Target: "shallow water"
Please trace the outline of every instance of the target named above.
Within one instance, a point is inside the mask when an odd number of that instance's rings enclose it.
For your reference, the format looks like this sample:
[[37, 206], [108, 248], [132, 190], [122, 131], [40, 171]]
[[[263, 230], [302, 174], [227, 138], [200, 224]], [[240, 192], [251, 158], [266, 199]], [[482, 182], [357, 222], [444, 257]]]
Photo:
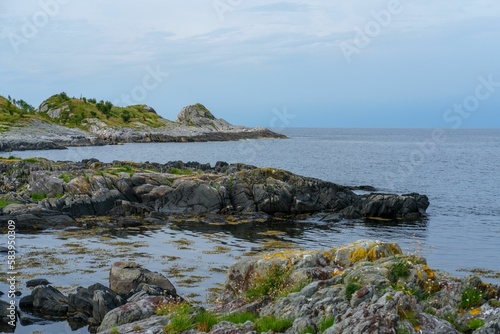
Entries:
[[[60, 151], [15, 152], [3, 154], [24, 157], [41, 156], [56, 160], [78, 160], [94, 157], [102, 161], [120, 160], [165, 162], [173, 160], [208, 162], [213, 164], [218, 160], [287, 169], [296, 173], [348, 185], [372, 185], [383, 191], [402, 193], [414, 191], [429, 195], [431, 204], [427, 221], [416, 223], [370, 223], [359, 221], [326, 222], [315, 219], [304, 221], [279, 221], [263, 224], [254, 223], [221, 226], [191, 223], [166, 224], [154, 230], [116, 230], [90, 234], [49, 231], [34, 235], [18, 235], [23, 280], [33, 277], [46, 277], [66, 292], [75, 291], [78, 285], [86, 286], [98, 282], [106, 285], [110, 266], [117, 260], [135, 260], [151, 270], [166, 273], [181, 294], [196, 302], [205, 303], [212, 289], [225, 280], [224, 269], [241, 256], [282, 248], [302, 248], [309, 249], [328, 248], [355, 240], [367, 238], [398, 242], [405, 251], [425, 256], [430, 266], [460, 276], [468, 274], [461, 269], [482, 268], [498, 273], [500, 269], [500, 203], [498, 189], [500, 181], [500, 130], [458, 130], [445, 132], [446, 140], [434, 141], [430, 130], [330, 129], [286, 129], [289, 140], [251, 140], [235, 142], [203, 143], [162, 143], [76, 148]], [[22, 330], [40, 330], [44, 333], [72, 332], [66, 324], [43, 326], [30, 326]], [[500, 283], [498, 276], [483, 278], [487, 281]], [[41, 254], [51, 254], [52, 260], [47, 263]], [[0, 291], [6, 292], [2, 281]]]

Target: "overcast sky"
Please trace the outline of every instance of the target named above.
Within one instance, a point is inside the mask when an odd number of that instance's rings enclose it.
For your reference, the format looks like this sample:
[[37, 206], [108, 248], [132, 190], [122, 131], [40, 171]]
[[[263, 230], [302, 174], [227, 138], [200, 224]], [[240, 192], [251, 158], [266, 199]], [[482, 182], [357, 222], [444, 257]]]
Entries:
[[201, 102], [216, 115], [236, 124], [269, 126], [358, 127], [408, 127], [449, 128], [500, 127], [500, 0], [411, 1], [263, 0], [145, 0], [141, 1], [115, 0], [28, 0], [16, 1], [0, 0], [0, 95], [24, 99], [36, 107], [46, 98], [63, 90], [70, 96], [83, 96], [112, 101], [117, 104], [140, 103], [151, 105], [165, 118], [174, 119], [183, 106]]

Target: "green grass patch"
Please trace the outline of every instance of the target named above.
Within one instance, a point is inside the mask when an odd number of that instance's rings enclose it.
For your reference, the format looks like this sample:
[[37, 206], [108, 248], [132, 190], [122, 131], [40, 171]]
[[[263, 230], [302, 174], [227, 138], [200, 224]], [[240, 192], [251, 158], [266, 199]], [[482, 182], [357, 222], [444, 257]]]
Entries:
[[472, 331], [474, 331], [482, 327], [485, 323], [482, 319], [481, 319], [478, 318], [470, 320], [467, 324], [467, 328]]
[[354, 282], [350, 282], [346, 285], [345, 292], [345, 296], [348, 301], [351, 299], [352, 295], [360, 289], [361, 289], [361, 285], [358, 284]]
[[192, 170], [188, 169], [171, 168], [169, 172], [170, 174], [179, 175], [190, 175], [192, 174]]
[[293, 319], [277, 318], [273, 316], [267, 316], [260, 318], [256, 319], [255, 324], [255, 328], [258, 333], [273, 331], [271, 332], [284, 332], [288, 329], [292, 327], [293, 323]]
[[395, 280], [400, 279], [398, 278], [407, 277], [410, 273], [411, 264], [405, 259], [399, 259], [391, 268], [391, 272]]
[[323, 318], [318, 325], [318, 329], [320, 333], [323, 333], [324, 331], [334, 325], [334, 318], [333, 316], [329, 316], [324, 318]]
[[480, 305], [483, 296], [481, 290], [476, 288], [477, 287], [469, 287], [464, 290], [461, 296], [461, 300], [459, 304], [459, 308], [464, 309], [466, 309], [476, 307]]
[[290, 328], [293, 324], [293, 319], [287, 319], [277, 318], [273, 316], [269, 316], [258, 318], [253, 314], [248, 312], [235, 314], [231, 314], [219, 316], [200, 308], [195, 308], [188, 304], [182, 303], [161, 304], [156, 310], [156, 315], [168, 316], [170, 321], [163, 329], [163, 333], [168, 334], [172, 334], [194, 329], [201, 332], [209, 332], [214, 325], [222, 321], [227, 321], [236, 324], [241, 324], [251, 320], [254, 324], [258, 333], [271, 331], [276, 332], [283, 332]]
[[169, 316], [170, 321], [163, 329], [164, 334], [172, 334], [177, 333], [195, 328], [194, 323], [193, 309], [189, 304], [185, 303], [174, 303], [170, 304], [166, 304], [160, 305], [156, 311], [156, 314], [159, 315]]
[[127, 173], [131, 176], [133, 176], [135, 171], [134, 169], [135, 168], [130, 165], [124, 164], [119, 164], [121, 165], [117, 165], [112, 168], [108, 170], [108, 174], [109, 173], [116, 176], [117, 175], [121, 173]]
[[72, 178], [71, 179], [70, 175], [64, 173], [60, 175], [59, 178], [63, 180], [65, 183], [69, 183], [70, 182]]
[[213, 326], [219, 322], [219, 318], [214, 314], [205, 310], [202, 311], [198, 313], [197, 313], [194, 319], [196, 325], [196, 329], [199, 331], [204, 332], [209, 332], [212, 328]]
[[23, 159], [22, 161], [30, 163], [36, 163], [40, 161], [39, 159], [33, 158], [25, 158], [27, 159]]
[[244, 312], [242, 313], [238, 313], [225, 315], [221, 317], [220, 321], [226, 321], [231, 322], [237, 324], [242, 324], [248, 321], [255, 322], [256, 318], [257, 318], [256, 315], [250, 312]]
[[32, 193], [31, 195], [31, 199], [36, 202], [40, 201], [47, 198], [47, 194], [45, 193]]
[[0, 209], [2, 209], [11, 204], [15, 204], [19, 202], [14, 201], [2, 200], [0, 200]]

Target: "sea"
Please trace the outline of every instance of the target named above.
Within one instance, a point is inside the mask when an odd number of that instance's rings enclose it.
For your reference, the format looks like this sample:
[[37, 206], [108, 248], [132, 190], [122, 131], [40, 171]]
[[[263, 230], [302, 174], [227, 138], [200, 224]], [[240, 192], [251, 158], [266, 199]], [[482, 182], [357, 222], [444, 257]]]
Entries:
[[[377, 192], [401, 194], [415, 192], [427, 195], [430, 201], [426, 219], [418, 222], [368, 222], [361, 220], [325, 221], [317, 218], [283, 219], [267, 223], [247, 223], [240, 225], [215, 226], [200, 222], [169, 223], [153, 230], [123, 231], [108, 231], [98, 234], [53, 230], [35, 234], [18, 235], [20, 268], [19, 289], [24, 295], [31, 292], [21, 284], [29, 278], [46, 278], [66, 293], [74, 293], [77, 286], [87, 286], [97, 282], [107, 285], [110, 265], [116, 260], [133, 260], [154, 271], [163, 272], [177, 287], [178, 293], [197, 303], [206, 305], [225, 279], [225, 271], [231, 263], [243, 257], [281, 249], [326, 249], [360, 239], [373, 239], [398, 243], [405, 252], [425, 257], [429, 266], [460, 277], [476, 273], [485, 281], [500, 285], [500, 129], [361, 129], [286, 128], [277, 130], [290, 138], [286, 139], [267, 139], [224, 142], [168, 143], [143, 143], [93, 147], [78, 147], [60, 150], [7, 152], [0, 156], [43, 157], [54, 160], [71, 161], [94, 158], [103, 162], [122, 161], [146, 162], [191, 161], [214, 164], [219, 161], [285, 169], [294, 173], [350, 186], [370, 185], [376, 188]], [[48, 321], [26, 326], [18, 325], [16, 333], [88, 333], [87, 329], [61, 322]], [[6, 294], [7, 284], [2, 280], [0, 290]]]

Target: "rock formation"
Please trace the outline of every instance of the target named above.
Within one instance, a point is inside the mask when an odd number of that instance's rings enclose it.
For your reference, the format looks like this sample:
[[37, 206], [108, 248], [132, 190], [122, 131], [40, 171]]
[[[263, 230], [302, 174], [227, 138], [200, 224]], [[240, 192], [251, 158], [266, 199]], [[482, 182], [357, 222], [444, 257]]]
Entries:
[[385, 194], [357, 195], [347, 187], [317, 179], [300, 176], [283, 170], [238, 164], [231, 165], [220, 163], [213, 167], [207, 164], [174, 162], [163, 164], [148, 163], [140, 164], [117, 162], [106, 164], [93, 159], [78, 163], [54, 162], [47, 160], [25, 161], [9, 159], [0, 161], [0, 170], [3, 176], [0, 180], [0, 191], [5, 194], [1, 199], [8, 203], [1, 211], [1, 220], [15, 219], [19, 230], [34, 230], [49, 227], [62, 227], [74, 224], [76, 218], [87, 216], [119, 216], [122, 224], [135, 224], [125, 218], [130, 215], [146, 217], [154, 215], [169, 215], [173, 213], [235, 215], [254, 213], [270, 216], [283, 215], [312, 214], [321, 212], [334, 213], [347, 218], [375, 218], [409, 220], [423, 219], [429, 203], [426, 195], [412, 194], [401, 195]]

